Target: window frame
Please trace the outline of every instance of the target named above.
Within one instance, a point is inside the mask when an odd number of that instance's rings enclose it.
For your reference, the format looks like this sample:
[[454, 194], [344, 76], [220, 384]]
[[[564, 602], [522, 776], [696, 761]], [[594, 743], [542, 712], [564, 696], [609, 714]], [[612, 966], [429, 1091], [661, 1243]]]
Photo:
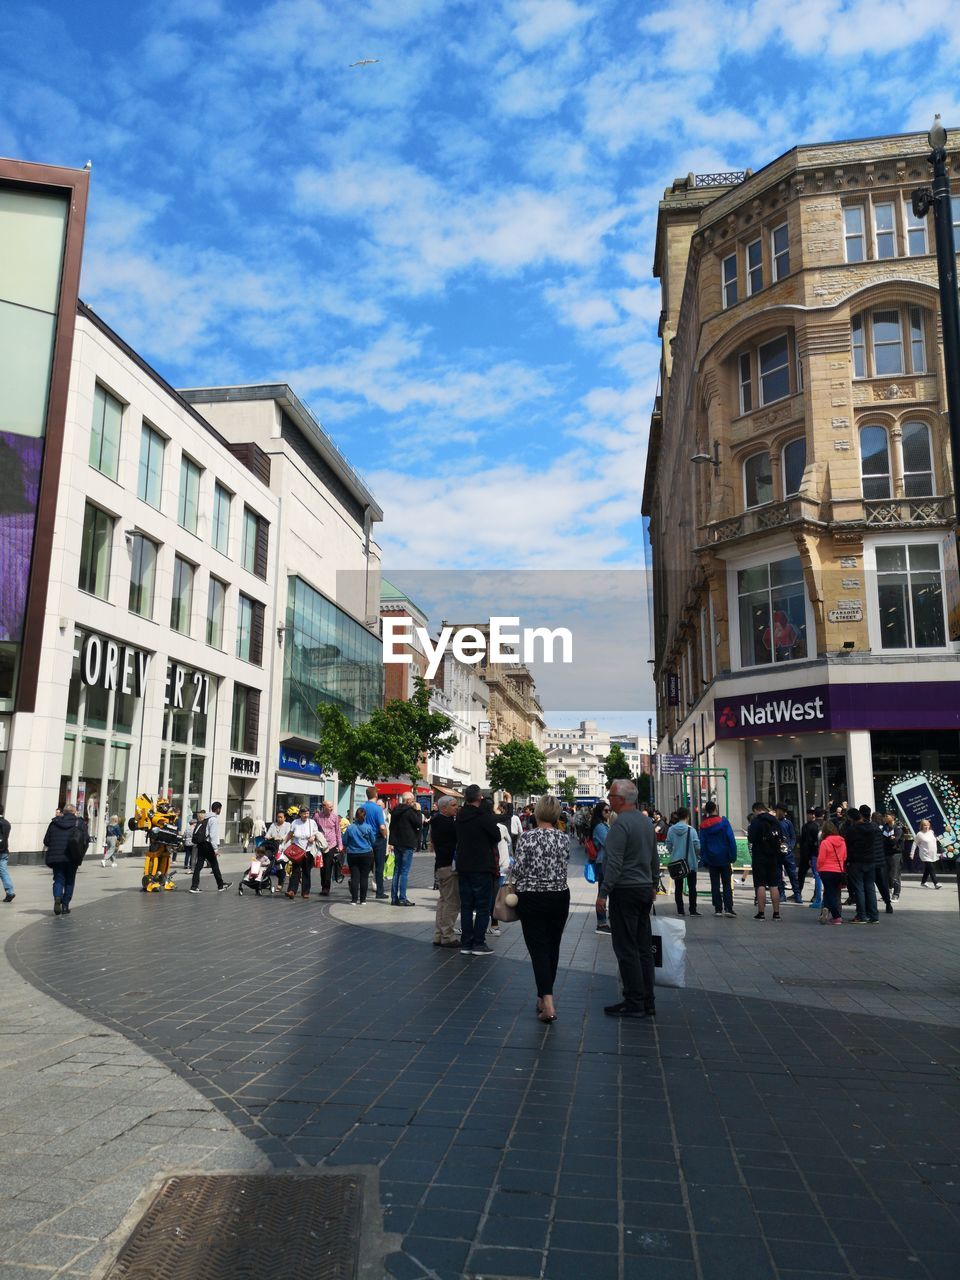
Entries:
[[[152, 621], [156, 598], [156, 582], [160, 545], [140, 530], [135, 530], [130, 537], [130, 546], [131, 568], [128, 593], [128, 610], [145, 620]], [[151, 549], [152, 562], [144, 563], [144, 551], [147, 547]]]
[[[864, 501], [890, 501], [893, 497], [893, 475], [890, 432], [885, 424], [865, 420], [859, 425], [857, 436], [861, 494]], [[886, 471], [873, 473], [867, 476], [864, 471], [863, 434], [869, 430], [878, 430], [883, 433], [886, 446]], [[882, 476], [886, 477], [888, 493], [868, 496], [865, 491], [865, 479], [879, 480]]]
[[[789, 222], [785, 221], [770, 229], [770, 249], [772, 269], [772, 282], [779, 282], [790, 274]], [[778, 251], [776, 244], [776, 238], [779, 232], [784, 232], [786, 241], [785, 246]], [[779, 263], [782, 258], [786, 259], [785, 268], [781, 270]]]
[[[89, 466], [113, 481], [117, 481], [119, 472], [124, 415], [129, 406], [101, 382], [96, 379], [93, 400], [93, 416], [91, 420], [90, 435], [87, 457]], [[104, 430], [108, 401], [112, 401], [120, 408], [117, 417], [116, 438], [111, 442], [114, 449], [114, 463], [112, 471], [102, 465], [103, 461], [105, 434]], [[94, 442], [96, 435], [97, 399], [100, 394], [103, 398], [103, 407], [100, 418], [98, 461], [94, 461]]]
[[[77, 587], [80, 591], [97, 599], [109, 600], [112, 565], [113, 545], [117, 519], [95, 503], [86, 500], [81, 535], [80, 562]], [[87, 545], [87, 511], [95, 512], [94, 527], [91, 533], [91, 541], [94, 546], [98, 530], [97, 518], [101, 516], [106, 523], [105, 560], [103, 592], [98, 591], [95, 585], [84, 585], [91, 579], [88, 571], [85, 575], [85, 549]], [[94, 571], [94, 584], [99, 581], [100, 575], [99, 570]]]
[[[724, 310], [728, 309], [738, 303], [738, 263], [736, 250], [730, 254], [721, 259], [721, 279], [722, 305]], [[733, 263], [733, 274], [731, 279], [727, 277], [727, 265]]]
[[[922, 419], [912, 418], [900, 422], [900, 469], [903, 486], [904, 498], [908, 500], [929, 498], [936, 495], [936, 471], [934, 462], [933, 433], [930, 424]], [[921, 427], [925, 433], [929, 466], [923, 470], [907, 470], [907, 457], [904, 445], [904, 432], [911, 427]], [[909, 493], [908, 488], [908, 478], [929, 475], [929, 486], [925, 493]]]
[[[204, 469], [185, 452], [181, 456], [181, 462], [178, 495], [177, 520], [179, 526], [189, 533], [197, 536], [199, 525], [200, 495], [200, 488]], [[196, 475], [196, 490], [194, 496], [194, 518], [192, 526], [188, 521], [187, 517], [189, 513], [189, 497], [188, 488], [185, 484], [185, 478], [189, 478], [193, 471]]]
[[[165, 457], [166, 437], [144, 418], [141, 424], [141, 437], [140, 454], [138, 462], [137, 493], [138, 499], [158, 511], [162, 509], [163, 479]], [[159, 466], [155, 473], [149, 469], [153, 453], [152, 442], [158, 442]], [[149, 480], [155, 474], [156, 481], [156, 502], [149, 495], [150, 487]], [[145, 443], [148, 447], [145, 470], [144, 449]], [[147, 484], [143, 483], [146, 474]]]
[[[209, 577], [204, 630], [206, 645], [221, 652], [224, 652], [225, 638], [226, 604], [229, 585], [212, 573]], [[212, 607], [216, 586], [222, 590], [219, 599], [219, 631], [215, 641], [213, 637], [214, 631], [214, 615]]]
[[[911, 200], [909, 197], [904, 200], [903, 211], [907, 257], [922, 256], [930, 252], [929, 219], [929, 213], [920, 218], [916, 218], [913, 212]], [[922, 233], [924, 246], [922, 250], [915, 251], [912, 247], [911, 236], [917, 232]]]
[[[763, 291], [763, 236], [758, 236], [754, 239], [744, 244], [745, 279], [746, 283], [746, 296], [751, 297]], [[758, 249], [759, 259], [755, 264], [751, 265], [751, 253], [752, 249]], [[759, 284], [754, 287], [753, 275], [759, 272]]]
[[[930, 532], [911, 532], [898, 530], [894, 536], [864, 540], [864, 567], [867, 586], [868, 618], [868, 631], [871, 650], [880, 654], [933, 654], [956, 653], [960, 644], [950, 640], [948, 626], [948, 604], [945, 585], [945, 571], [942, 542], [938, 537], [931, 537]], [[944, 643], [936, 646], [883, 646], [880, 606], [880, 573], [877, 568], [876, 549], [886, 547], [903, 547], [907, 549], [907, 561], [908, 595], [910, 602], [909, 633], [911, 639], [915, 640], [912, 593], [910, 588], [909, 548], [913, 546], [928, 546], [936, 548], [939, 565], [941, 616]], [[916, 570], [915, 572], [933, 572], [930, 570]]]
[[[773, 481], [773, 472], [770, 453], [769, 449], [764, 448], [756, 451], [744, 458], [741, 466], [743, 483], [744, 511], [754, 510], [767, 505], [775, 501], [775, 491]], [[747, 476], [747, 465], [757, 459], [766, 457], [770, 481], [770, 498], [751, 503], [749, 499], [749, 492]]]
[[[192, 633], [192, 622], [194, 602], [194, 595], [197, 567], [194, 563], [177, 553], [174, 558], [171, 599], [170, 622], [170, 629], [178, 634], [189, 637]], [[178, 626], [175, 619], [179, 619], [184, 609], [178, 607], [182, 598], [182, 582], [178, 591], [178, 579], [180, 566], [184, 566], [190, 571], [189, 578], [189, 598], [186, 608], [186, 628]]]
[[[747, 671], [777, 670], [799, 662], [807, 661], [816, 656], [816, 634], [812, 603], [805, 576], [801, 570], [804, 606], [804, 633], [807, 653], [802, 657], [777, 660], [762, 664], [744, 664], [741, 643], [740, 610], [740, 598], [738, 575], [741, 571], [776, 564], [799, 556], [795, 547], [781, 547], [759, 552], [732, 563], [728, 562], [727, 573], [727, 598], [736, 604], [731, 606], [731, 612], [735, 613], [736, 625], [730, 626], [731, 669]], [[769, 584], [768, 572], [768, 594], [774, 590]]]
[[[854, 380], [889, 379], [926, 375], [930, 371], [927, 356], [928, 322], [926, 309], [918, 303], [899, 302], [891, 306], [875, 306], [867, 308], [851, 316], [851, 355]], [[898, 344], [886, 341], [879, 345], [886, 348], [900, 347], [900, 372], [877, 372], [875, 324], [876, 315], [896, 315], [899, 332]], [[917, 348], [922, 356], [922, 367], [917, 367]], [[915, 325], [915, 319], [919, 319], [919, 325]]]
[[[757, 378], [759, 397], [759, 407], [765, 407], [779, 402], [790, 397], [794, 393], [790, 369], [791, 362], [790, 355], [790, 333], [784, 330], [756, 346]], [[785, 369], [787, 378], [787, 390], [783, 395], [767, 400], [764, 394], [764, 377], [770, 377], [772, 373], [778, 373], [781, 369]], [[782, 340], [785, 345], [783, 364], [778, 364], [774, 370], [768, 370], [766, 374], [762, 373], [761, 360], [761, 352]]]
[[[803, 475], [806, 465], [806, 438], [804, 434], [792, 438], [784, 443], [780, 450], [781, 470], [782, 493], [785, 500], [798, 495], [802, 487]], [[800, 469], [800, 476], [797, 488], [791, 489], [788, 484], [787, 473], [787, 455], [789, 450], [798, 445], [803, 447], [803, 465]]]
[[[866, 212], [865, 205], [861, 203], [842, 205], [842, 217], [844, 237], [844, 261], [848, 263], [861, 263], [868, 260], [868, 250], [866, 230]], [[848, 231], [847, 217], [848, 213], [856, 213], [859, 218], [860, 226], [859, 231], [854, 232]], [[851, 257], [849, 251], [851, 240], [858, 240], [860, 244], [860, 257]]]
[[[738, 381], [740, 408], [741, 416], [752, 411], [754, 407], [753, 402], [752, 352], [748, 350], [740, 353], [737, 358], [738, 370]], [[744, 377], [744, 368], [746, 368], [746, 377]]]
[[[871, 204], [874, 258], [875, 261], [889, 261], [899, 258], [897, 238], [898, 233], [896, 203], [895, 199], [891, 198], [878, 201], [871, 200]], [[891, 226], [880, 228], [877, 212], [881, 209], [889, 209]], [[892, 251], [888, 253], [880, 253], [881, 236], [885, 239], [889, 237]]]
[[[211, 547], [220, 554], [229, 558], [231, 513], [234, 494], [218, 480], [215, 479], [211, 520]], [[224, 497], [226, 509], [226, 518], [222, 521], [222, 510]], [[218, 534], [222, 530], [224, 546], [219, 545]]]

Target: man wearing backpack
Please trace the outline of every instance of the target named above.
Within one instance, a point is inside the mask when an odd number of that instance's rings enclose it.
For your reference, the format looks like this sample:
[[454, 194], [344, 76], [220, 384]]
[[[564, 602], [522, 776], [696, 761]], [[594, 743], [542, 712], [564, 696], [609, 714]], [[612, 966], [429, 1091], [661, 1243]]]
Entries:
[[221, 837], [220, 817], [223, 805], [219, 802], [214, 802], [211, 806], [210, 816], [196, 826], [194, 833], [196, 852], [191, 886], [189, 892], [195, 894], [200, 893], [199, 882], [201, 870], [205, 862], [209, 862], [217, 885], [217, 891], [222, 892], [231, 885], [224, 882], [220, 871], [217, 854]]
[[43, 841], [46, 850], [45, 863], [53, 872], [54, 915], [69, 915], [77, 871], [86, 853], [89, 842], [89, 833], [85, 822], [77, 814], [76, 806], [68, 803], [48, 826]]
[[765, 920], [766, 890], [770, 891], [773, 919], [777, 921], [781, 919], [780, 911], [781, 841], [782, 835], [779, 821], [759, 799], [752, 807], [752, 819], [748, 828], [748, 839], [756, 898], [757, 911], [754, 919]]

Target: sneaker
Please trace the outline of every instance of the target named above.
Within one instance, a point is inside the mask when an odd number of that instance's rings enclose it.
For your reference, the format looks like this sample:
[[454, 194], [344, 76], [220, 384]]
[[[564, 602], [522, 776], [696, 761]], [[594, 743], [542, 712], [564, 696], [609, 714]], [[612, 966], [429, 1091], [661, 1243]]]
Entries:
[[231, 882], [225, 882], [219, 886], [218, 886], [217, 892], [223, 892], [231, 887]]
[[407, 899], [401, 899], [397, 905], [401, 905], [407, 907], [412, 907], [416, 905], [414, 901]]
[[899, 892], [892, 894], [892, 901], [897, 902], [895, 901], [899, 901], [900, 896]]
[[765, 920], [765, 913], [760, 911], [755, 914], [754, 919], [759, 920]]
[[357, 907], [360, 905], [358, 901], [351, 901], [350, 905], [353, 907]]
[[498, 937], [501, 936], [501, 930], [499, 924], [492, 924], [489, 929], [488, 932], [494, 936]]
[[466, 947], [460, 946], [460, 954], [463, 956], [469, 956], [473, 954], [473, 953], [470, 947]]
[[772, 914], [772, 918], [774, 921], [778, 921], [782, 918], [780, 912], [775, 912]]
[[107, 865], [107, 861], [105, 859], [101, 860], [101, 867], [105, 869]]
[[611, 932], [611, 928], [609, 924], [597, 924], [595, 931], [598, 934], [605, 934], [609, 935]]
[[927, 889], [933, 887], [928, 883], [921, 883], [921, 887]]
[[861, 925], [868, 923], [864, 918], [854, 917], [850, 923], [855, 925], [859, 924]]
[[195, 888], [192, 887], [187, 891], [192, 894], [199, 894], [201, 891], [199, 887]]
[[701, 913], [695, 908], [691, 908], [689, 912], [689, 916], [699, 916]]
[[9, 893], [7, 893], [3, 900], [4, 903], [8, 903], [13, 901], [16, 895], [13, 891]]
[[67, 904], [63, 904], [62, 909], [62, 914], [65, 915], [70, 913], [70, 908]]
[[737, 918], [737, 913], [732, 910], [724, 910], [722, 913], [723, 916], [727, 918]]
[[797, 893], [793, 895], [793, 902], [797, 904], [801, 904], [803, 900], [801, 893]]
[[62, 904], [61, 898], [57, 897], [54, 900], [54, 906], [53, 908], [54, 914], [58, 916], [61, 915], [63, 909]]
[[715, 917], [722, 917], [724, 913], [723, 913], [722, 909], [715, 909], [714, 912]]
[[493, 949], [486, 945], [485, 942], [471, 948], [471, 954], [475, 956], [484, 956], [494, 954]]
[[814, 899], [809, 905], [809, 909], [820, 909], [822, 906], [822, 900]]
[[940, 890], [943, 886], [939, 883], [934, 886], [936, 890]]
[[825, 923], [829, 923], [831, 925], [842, 925], [844, 922], [841, 916], [835, 918], [831, 918]]

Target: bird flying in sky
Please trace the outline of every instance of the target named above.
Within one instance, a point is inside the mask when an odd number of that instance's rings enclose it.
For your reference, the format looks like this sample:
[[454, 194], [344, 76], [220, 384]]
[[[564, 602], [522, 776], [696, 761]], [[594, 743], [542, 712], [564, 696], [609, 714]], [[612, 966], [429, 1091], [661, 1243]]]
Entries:
[[368, 65], [373, 65], [382, 61], [378, 58], [368, 59], [362, 59], [349, 65], [350, 68], [367, 66]]

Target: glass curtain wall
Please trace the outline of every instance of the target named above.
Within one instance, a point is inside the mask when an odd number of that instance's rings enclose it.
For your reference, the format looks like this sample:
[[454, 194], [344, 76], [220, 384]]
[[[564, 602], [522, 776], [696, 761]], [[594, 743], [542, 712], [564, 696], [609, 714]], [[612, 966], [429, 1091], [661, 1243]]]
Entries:
[[312, 740], [316, 739], [318, 729], [316, 707], [322, 702], [339, 706], [352, 724], [361, 723], [382, 700], [383, 688], [382, 645], [381, 640], [298, 577], [288, 579], [288, 598], [284, 639], [283, 732]]

